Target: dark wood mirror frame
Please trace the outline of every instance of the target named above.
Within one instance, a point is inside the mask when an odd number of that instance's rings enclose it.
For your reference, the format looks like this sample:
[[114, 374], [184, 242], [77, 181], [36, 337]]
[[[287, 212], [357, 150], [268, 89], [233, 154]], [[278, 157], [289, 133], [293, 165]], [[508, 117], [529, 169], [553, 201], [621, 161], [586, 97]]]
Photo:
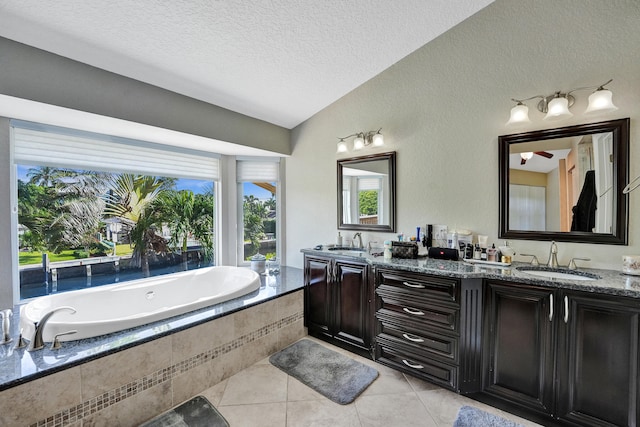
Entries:
[[[338, 211], [337, 215], [338, 229], [347, 230], [370, 231], [395, 232], [396, 228], [396, 152], [389, 152], [385, 153], [375, 154], [351, 158], [341, 159], [337, 161], [337, 205]], [[351, 165], [369, 161], [379, 161], [381, 160], [387, 160], [389, 173], [389, 188], [390, 192], [389, 197], [389, 221], [385, 224], [361, 224], [345, 223], [343, 220], [343, 202], [342, 198], [343, 190], [343, 169]]]
[[[629, 118], [566, 127], [499, 136], [499, 239], [551, 240], [582, 243], [596, 243], [601, 244], [628, 245], [628, 219], [629, 215], [627, 197], [622, 191], [628, 181], [629, 171], [629, 144], [630, 122]], [[515, 144], [589, 134], [605, 133], [612, 132], [613, 136], [613, 189], [615, 196], [613, 217], [615, 221], [612, 234], [572, 231], [570, 232], [513, 230], [509, 228], [509, 163], [510, 145]]]

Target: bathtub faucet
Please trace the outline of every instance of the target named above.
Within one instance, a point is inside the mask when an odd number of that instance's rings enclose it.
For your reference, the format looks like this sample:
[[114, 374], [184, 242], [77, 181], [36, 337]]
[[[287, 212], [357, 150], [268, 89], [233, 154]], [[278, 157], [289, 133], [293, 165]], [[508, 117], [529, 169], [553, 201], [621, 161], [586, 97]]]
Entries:
[[44, 315], [34, 326], [35, 330], [33, 337], [30, 342], [29, 346], [27, 350], [30, 351], [40, 350], [44, 347], [43, 334], [44, 329], [49, 319], [55, 314], [60, 311], [65, 310], [69, 310], [73, 314], [77, 312], [73, 307], [67, 306], [63, 306], [52, 310]]

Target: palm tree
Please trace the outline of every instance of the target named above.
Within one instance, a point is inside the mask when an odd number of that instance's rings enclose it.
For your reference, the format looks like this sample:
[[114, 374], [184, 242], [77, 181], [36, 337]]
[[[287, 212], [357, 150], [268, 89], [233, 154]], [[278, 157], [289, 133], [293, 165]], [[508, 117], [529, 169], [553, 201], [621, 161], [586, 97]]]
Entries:
[[160, 225], [160, 218], [155, 209], [153, 202], [162, 192], [167, 190], [174, 185], [175, 180], [171, 178], [157, 177], [128, 174], [112, 175], [109, 185], [109, 191], [105, 197], [106, 207], [104, 211], [105, 215], [119, 217], [131, 226], [130, 235], [133, 249], [132, 261], [135, 266], [141, 267], [145, 277], [149, 277], [148, 253], [155, 247], [157, 253], [164, 250], [162, 243], [158, 241], [158, 237], [155, 233], [154, 228]]
[[162, 194], [154, 203], [161, 214], [163, 222], [169, 228], [171, 233], [170, 246], [175, 250], [179, 248], [182, 255], [183, 268], [187, 270], [187, 243], [190, 236], [199, 241], [205, 260], [211, 262], [213, 251], [212, 237], [213, 223], [213, 213], [214, 207], [213, 196], [200, 194], [196, 195], [190, 190], [183, 190], [179, 191], [169, 191]]
[[29, 177], [29, 183], [46, 187], [52, 187], [55, 183], [60, 177], [67, 176], [69, 171], [65, 169], [60, 168], [56, 168], [44, 166], [40, 166], [35, 168], [30, 168], [27, 172], [27, 177]]

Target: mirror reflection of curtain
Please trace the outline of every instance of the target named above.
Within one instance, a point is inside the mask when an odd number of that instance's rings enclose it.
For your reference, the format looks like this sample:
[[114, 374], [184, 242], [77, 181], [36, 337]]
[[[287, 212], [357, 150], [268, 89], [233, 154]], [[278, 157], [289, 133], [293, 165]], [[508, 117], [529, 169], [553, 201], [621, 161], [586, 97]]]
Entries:
[[597, 202], [596, 221], [594, 231], [597, 233], [613, 233], [613, 208], [614, 202], [613, 179], [613, 136], [611, 132], [598, 134], [593, 135], [594, 164], [596, 172], [596, 190], [598, 199]]
[[354, 193], [351, 189], [352, 183], [353, 181], [350, 176], [343, 176], [342, 181], [342, 222], [346, 224], [353, 224], [353, 221], [351, 221], [351, 205], [352, 207], [351, 199], [351, 195]]
[[542, 230], [546, 229], [545, 223], [546, 201], [546, 189], [543, 187], [509, 184], [509, 204], [510, 208], [509, 215], [509, 228], [515, 230], [529, 231]]
[[348, 176], [343, 176], [342, 197], [342, 202], [343, 210], [342, 208], [343, 216], [343, 223], [348, 224], [352, 224], [351, 217], [351, 185], [352, 179]]

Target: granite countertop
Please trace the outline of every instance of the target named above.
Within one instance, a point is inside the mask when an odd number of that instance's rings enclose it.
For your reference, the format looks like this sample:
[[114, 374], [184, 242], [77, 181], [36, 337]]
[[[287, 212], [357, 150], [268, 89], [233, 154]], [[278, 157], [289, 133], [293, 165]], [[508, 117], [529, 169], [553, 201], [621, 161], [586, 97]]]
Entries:
[[12, 321], [12, 332], [13, 342], [0, 346], [0, 391], [64, 369], [174, 333], [214, 319], [301, 289], [304, 285], [303, 270], [296, 268], [282, 266], [280, 274], [275, 276], [261, 276], [261, 286], [257, 291], [226, 302], [138, 327], [92, 338], [65, 342], [59, 350], [50, 350], [48, 343], [44, 349], [33, 352], [29, 352], [24, 349], [14, 349], [18, 335], [19, 315], [19, 306], [14, 307]]
[[304, 249], [300, 252], [311, 255], [329, 256], [365, 262], [377, 268], [387, 268], [457, 278], [472, 278], [505, 280], [520, 283], [555, 288], [568, 289], [636, 298], [640, 298], [640, 276], [626, 275], [614, 270], [579, 268], [577, 273], [591, 274], [600, 278], [595, 280], [577, 280], [546, 278], [532, 275], [517, 269], [531, 265], [528, 263], [516, 262], [509, 266], [496, 266], [484, 264], [473, 264], [463, 261], [454, 261], [435, 259], [425, 257], [414, 259], [401, 259], [397, 258], [385, 259], [381, 256], [372, 255], [368, 253], [348, 250], [329, 250], [324, 248], [322, 249]]

